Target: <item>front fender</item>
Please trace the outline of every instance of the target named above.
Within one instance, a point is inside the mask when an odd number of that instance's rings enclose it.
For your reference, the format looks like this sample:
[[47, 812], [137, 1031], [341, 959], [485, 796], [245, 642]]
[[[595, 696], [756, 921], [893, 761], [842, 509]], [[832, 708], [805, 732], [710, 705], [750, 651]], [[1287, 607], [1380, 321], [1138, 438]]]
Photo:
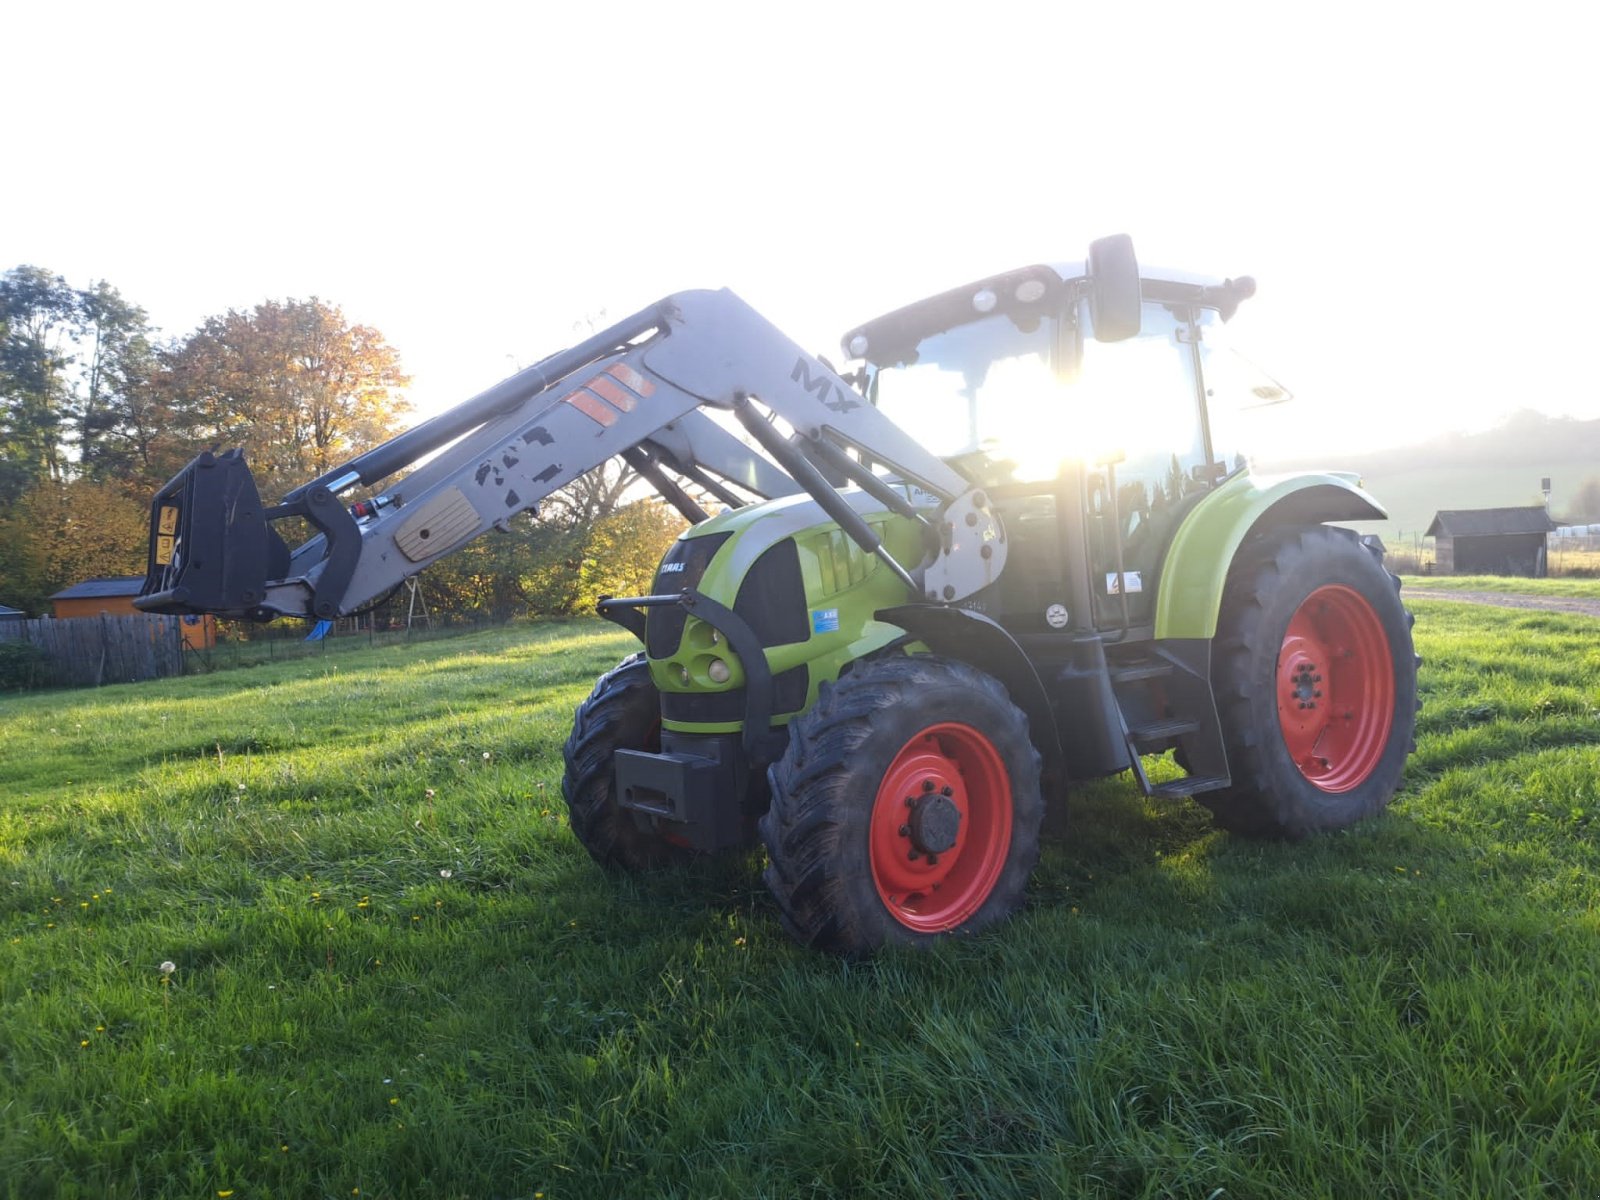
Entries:
[[1288, 475], [1240, 475], [1226, 482], [1191, 511], [1176, 531], [1162, 567], [1156, 604], [1154, 633], [1157, 638], [1212, 638], [1216, 631], [1223, 592], [1236, 550], [1253, 531], [1277, 525], [1386, 518], [1388, 514], [1360, 485], [1357, 474], [1342, 472], [1311, 472]]
[[998, 679], [1028, 719], [1031, 737], [1042, 758], [1047, 778], [1055, 776], [1063, 764], [1062, 746], [1049, 696], [1028, 655], [1004, 628], [990, 618], [965, 609], [924, 604], [912, 604], [883, 609], [874, 614], [878, 620], [892, 623], [927, 645], [934, 653], [962, 660]]

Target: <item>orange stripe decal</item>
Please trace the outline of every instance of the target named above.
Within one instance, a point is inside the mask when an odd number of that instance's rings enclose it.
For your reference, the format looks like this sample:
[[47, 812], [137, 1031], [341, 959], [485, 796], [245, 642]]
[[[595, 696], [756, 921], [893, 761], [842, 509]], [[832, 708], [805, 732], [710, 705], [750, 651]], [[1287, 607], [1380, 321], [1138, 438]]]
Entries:
[[590, 391], [594, 392], [622, 412], [632, 412], [639, 402], [633, 393], [621, 387], [609, 376], [603, 374], [594, 378], [586, 385]]
[[648, 398], [655, 389], [653, 383], [640, 373], [624, 363], [615, 363], [605, 372], [643, 398]]
[[564, 397], [565, 401], [593, 420], [603, 426], [609, 427], [619, 419], [617, 411], [604, 403], [598, 397], [581, 388]]

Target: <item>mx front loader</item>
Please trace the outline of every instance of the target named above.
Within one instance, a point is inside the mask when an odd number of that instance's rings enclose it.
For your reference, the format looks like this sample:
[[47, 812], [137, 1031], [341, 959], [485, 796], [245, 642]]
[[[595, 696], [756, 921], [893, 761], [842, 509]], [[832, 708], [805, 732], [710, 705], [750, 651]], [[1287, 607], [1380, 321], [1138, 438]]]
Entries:
[[[1297, 837], [1379, 813], [1396, 790], [1411, 743], [1417, 692], [1410, 623], [1377, 542], [1331, 524], [1385, 515], [1350, 474], [1253, 475], [1234, 441], [1238, 410], [1284, 398], [1279, 386], [1228, 356], [1221, 333], [1254, 283], [1139, 268], [1126, 236], [1096, 241], [1084, 262], [1011, 270], [900, 309], [846, 333], [847, 376], [802, 350], [729, 291], [677, 293], [266, 504], [240, 451], [200, 455], [154, 497], [143, 610], [260, 619], [346, 615], [615, 455], [628, 462], [692, 523], [660, 563], [651, 595], [604, 599], [599, 610], [642, 642], [580, 705], [566, 749], [563, 788], [574, 834], [603, 867], [629, 872], [762, 841], [782, 922], [800, 942], [851, 956], [990, 926], [1021, 904], [1045, 813], [1075, 782], [1128, 770], [1147, 793], [1193, 797], [1236, 833]], [[1143, 760], [1170, 751], [1183, 774], [1153, 783]], [[275, 527], [293, 516], [316, 533], [292, 549]]]

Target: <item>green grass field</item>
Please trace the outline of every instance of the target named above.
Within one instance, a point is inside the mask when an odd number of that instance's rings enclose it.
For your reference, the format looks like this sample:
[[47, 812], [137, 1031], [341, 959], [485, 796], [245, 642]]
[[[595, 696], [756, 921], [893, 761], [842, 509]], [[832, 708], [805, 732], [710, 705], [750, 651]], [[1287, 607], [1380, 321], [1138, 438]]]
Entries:
[[1459, 576], [1403, 575], [1405, 587], [1441, 591], [1472, 591], [1560, 598], [1600, 599], [1600, 579], [1586, 578], [1548, 578], [1538, 579], [1510, 576], [1491, 576], [1471, 575]]
[[1508, 1197], [1600, 1195], [1600, 853], [1600, 641], [1587, 618], [1417, 603], [1425, 703], [1409, 783], [1386, 818], [1296, 846], [1223, 836], [1193, 803], [1147, 801], [1124, 779], [1078, 794], [1065, 837], [1047, 849], [1023, 915], [985, 937], [853, 966], [795, 948], [780, 932], [752, 856], [637, 880], [604, 879], [569, 835], [558, 794], [561, 741], [591, 678], [631, 648], [627, 637], [589, 621], [355, 652], [165, 683], [0, 699], [0, 1192], [9, 1197], [648, 1197], [841, 1196]]

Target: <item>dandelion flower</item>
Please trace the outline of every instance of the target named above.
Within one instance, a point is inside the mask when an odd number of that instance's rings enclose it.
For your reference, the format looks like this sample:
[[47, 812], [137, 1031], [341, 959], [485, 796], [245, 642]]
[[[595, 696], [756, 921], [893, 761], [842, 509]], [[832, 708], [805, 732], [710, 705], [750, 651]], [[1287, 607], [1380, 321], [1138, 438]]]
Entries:
[[158, 969], [164, 976], [169, 976], [177, 970], [176, 964], [170, 960], [165, 960], [159, 964]]
[[482, 752], [482, 760], [488, 761], [491, 756], [491, 752], [486, 750], [487, 751]]
[[232, 1189], [227, 1189], [223, 1190], [218, 1190], [217, 1195], [220, 1198], [225, 1198], [230, 1197], [234, 1194]]
[[389, 1101], [389, 1105], [398, 1105], [399, 1101], [398, 1097], [391, 1097]]
[[450, 879], [453, 875], [453, 870], [449, 868], [442, 868], [439, 873], [441, 878]]
[[434, 788], [425, 788], [425, 798], [431, 800], [435, 797], [436, 793]]
[[80, 1042], [80, 1047], [86, 1047], [90, 1044], [88, 1040], [85, 1039]]

